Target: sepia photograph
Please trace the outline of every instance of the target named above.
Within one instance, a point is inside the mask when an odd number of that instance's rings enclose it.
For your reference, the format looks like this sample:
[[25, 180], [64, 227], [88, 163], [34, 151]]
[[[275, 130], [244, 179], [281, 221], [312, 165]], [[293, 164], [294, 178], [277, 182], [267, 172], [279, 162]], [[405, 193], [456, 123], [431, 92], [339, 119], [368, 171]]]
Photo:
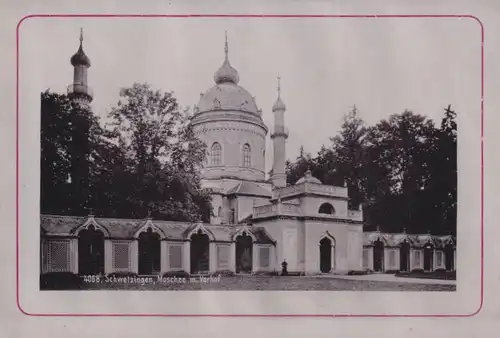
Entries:
[[[453, 292], [457, 290], [457, 117], [478, 103], [450, 85], [470, 62], [469, 51], [436, 61], [436, 55], [428, 51], [461, 48], [460, 39], [449, 40], [446, 33], [428, 42], [427, 35], [411, 33], [422, 23], [415, 19], [401, 19], [394, 35], [395, 22], [362, 19], [324, 21], [219, 19], [119, 20], [107, 22], [75, 19], [45, 21], [46, 42], [43, 47], [30, 47], [29, 61], [39, 66], [37, 85], [29, 88], [40, 97], [40, 161], [39, 228], [40, 240], [39, 264], [40, 290], [259, 291], [422, 291]], [[440, 31], [447, 23], [427, 21], [428, 29]]]

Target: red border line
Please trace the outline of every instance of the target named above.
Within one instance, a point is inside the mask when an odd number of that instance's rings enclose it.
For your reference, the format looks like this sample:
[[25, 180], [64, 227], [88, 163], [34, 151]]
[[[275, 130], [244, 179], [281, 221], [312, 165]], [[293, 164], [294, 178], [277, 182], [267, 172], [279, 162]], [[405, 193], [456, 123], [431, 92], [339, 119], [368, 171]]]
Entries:
[[[472, 317], [476, 315], [482, 310], [484, 302], [484, 26], [481, 20], [475, 16], [466, 14], [462, 15], [375, 15], [301, 15], [287, 14], [283, 15], [273, 14], [175, 14], [171, 15], [153, 14], [32, 14], [21, 18], [16, 27], [16, 302], [18, 308], [23, 315], [45, 317], [284, 317], [349, 318], [443, 318]], [[20, 303], [19, 294], [19, 282], [20, 278], [19, 265], [19, 44], [19, 28], [26, 19], [33, 18], [76, 18], [74, 17], [85, 18], [373, 18], [446, 18], [473, 19], [479, 23], [481, 30], [481, 100], [480, 104], [481, 114], [480, 130], [481, 134], [480, 167], [481, 176], [480, 181], [480, 301], [478, 309], [472, 313], [468, 314], [359, 314], [267, 314], [156, 314], [73, 314], [62, 313], [58, 314], [30, 313], [24, 311]]]

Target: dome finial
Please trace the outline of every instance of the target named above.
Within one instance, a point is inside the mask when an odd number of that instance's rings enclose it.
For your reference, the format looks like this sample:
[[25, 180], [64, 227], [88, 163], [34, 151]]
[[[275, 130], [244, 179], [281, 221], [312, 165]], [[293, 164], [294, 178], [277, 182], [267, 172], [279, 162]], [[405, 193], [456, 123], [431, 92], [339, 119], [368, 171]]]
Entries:
[[273, 111], [285, 111], [286, 109], [286, 107], [281, 98], [281, 77], [278, 72], [277, 81], [277, 86], [278, 96], [276, 101], [273, 106]]
[[83, 28], [81, 28], [80, 31], [80, 46], [82, 46], [83, 40]]
[[280, 84], [281, 78], [278, 72], [277, 81], [278, 85], [277, 83], [278, 98], [280, 98], [281, 89]]
[[224, 83], [230, 83], [237, 84], [239, 81], [239, 77], [238, 73], [235, 69], [231, 67], [228, 57], [228, 42], [227, 31], [225, 31], [225, 49], [224, 47], [225, 55], [225, 59], [222, 66], [219, 69], [214, 75], [214, 79], [217, 84]]
[[225, 32], [225, 58], [228, 59], [228, 42], [227, 29]]

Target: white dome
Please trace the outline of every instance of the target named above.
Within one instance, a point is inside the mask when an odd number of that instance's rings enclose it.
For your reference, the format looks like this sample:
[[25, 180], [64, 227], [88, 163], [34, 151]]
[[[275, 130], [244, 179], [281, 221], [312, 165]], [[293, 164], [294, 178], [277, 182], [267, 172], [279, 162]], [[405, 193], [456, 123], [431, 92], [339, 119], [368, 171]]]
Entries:
[[196, 107], [195, 113], [200, 113], [208, 111], [213, 111], [228, 110], [249, 112], [260, 116], [261, 114], [256, 104], [255, 100], [247, 90], [242, 87], [230, 82], [224, 82], [226, 83], [221, 83], [211, 88], [202, 95]]
[[312, 175], [310, 170], [307, 170], [305, 176], [299, 179], [296, 183], [297, 184], [301, 184], [307, 182], [307, 183], [322, 184], [322, 182], [318, 179], [312, 176]]

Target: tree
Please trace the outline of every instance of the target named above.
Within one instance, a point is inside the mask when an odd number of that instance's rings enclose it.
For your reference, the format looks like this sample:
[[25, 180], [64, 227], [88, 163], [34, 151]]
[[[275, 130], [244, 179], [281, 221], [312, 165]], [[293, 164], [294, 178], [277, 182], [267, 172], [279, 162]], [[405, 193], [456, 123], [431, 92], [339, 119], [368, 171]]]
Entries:
[[323, 156], [331, 157], [330, 163], [335, 162], [332, 166], [336, 166], [337, 177], [334, 183], [341, 184], [339, 181], [343, 182], [347, 186], [350, 199], [349, 208], [357, 208], [365, 199], [364, 183], [366, 182], [366, 172], [363, 172], [365, 159], [365, 148], [367, 129], [363, 120], [358, 117], [358, 112], [355, 106], [349, 113], [344, 116], [344, 120], [339, 135], [331, 138], [332, 144], [332, 154], [325, 153]]
[[129, 210], [133, 217], [144, 217], [147, 213], [158, 219], [183, 220], [194, 220], [203, 217], [206, 221], [209, 197], [207, 192], [200, 189], [199, 171], [205, 156], [205, 145], [195, 137], [190, 125], [187, 111], [181, 112], [173, 93], [163, 93], [157, 90], [152, 90], [148, 84], [134, 84], [131, 88], [123, 88], [120, 94], [121, 98], [116, 107], [112, 109], [109, 115], [112, 121], [108, 127], [111, 139], [123, 149], [130, 165], [128, 169], [133, 173], [128, 184], [131, 188], [130, 203], [134, 206]]
[[[406, 111], [401, 114], [393, 115], [387, 120], [383, 120], [370, 129], [367, 140], [368, 144], [367, 156], [368, 162], [367, 171], [370, 175], [367, 179], [367, 197], [377, 201], [378, 206], [372, 206], [369, 220], [373, 223], [383, 224], [387, 227], [394, 230], [405, 227], [410, 231], [419, 229], [425, 223], [421, 213], [417, 213], [415, 204], [428, 184], [429, 177], [429, 155], [432, 149], [435, 132], [433, 121], [423, 116], [414, 114], [410, 111]], [[382, 208], [381, 203], [388, 206]]]
[[301, 146], [299, 151], [299, 155], [294, 162], [286, 161], [286, 166], [285, 171], [287, 179], [287, 185], [295, 184], [298, 180], [304, 176], [307, 170], [313, 170], [314, 162], [312, 158], [310, 153], [305, 152], [303, 146]]
[[70, 192], [70, 181], [71, 163], [68, 148], [71, 138], [71, 132], [69, 128], [71, 104], [67, 97], [51, 93], [47, 90], [41, 94], [41, 131], [40, 135], [41, 141], [41, 176], [40, 207], [42, 213], [55, 214], [70, 214], [71, 206], [67, 197]]
[[456, 112], [451, 109], [451, 104], [445, 110], [441, 123], [440, 129], [436, 131], [433, 150], [431, 154], [430, 169], [431, 174], [428, 185], [430, 193], [427, 197], [439, 220], [435, 225], [440, 227], [442, 233], [447, 233], [456, 234], [457, 208], [457, 135]]
[[41, 95], [41, 213], [69, 214], [81, 216], [88, 213], [91, 191], [90, 183], [92, 162], [91, 154], [96, 144], [99, 140], [101, 130], [97, 119], [88, 108], [70, 100], [67, 96], [51, 93], [48, 90]]

